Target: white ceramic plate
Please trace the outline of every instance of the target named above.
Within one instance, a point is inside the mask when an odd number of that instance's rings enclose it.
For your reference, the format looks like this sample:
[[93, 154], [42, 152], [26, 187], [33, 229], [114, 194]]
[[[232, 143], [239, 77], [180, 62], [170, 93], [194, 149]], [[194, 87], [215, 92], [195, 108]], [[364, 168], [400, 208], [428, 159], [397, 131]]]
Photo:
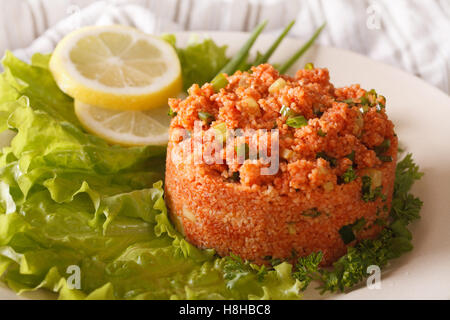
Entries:
[[[382, 273], [381, 290], [370, 290], [364, 286], [345, 294], [330, 295], [326, 298], [343, 299], [450, 299], [450, 111], [450, 97], [416, 77], [384, 64], [354, 53], [334, 48], [315, 46], [291, 69], [303, 68], [305, 63], [312, 62], [318, 67], [327, 67], [330, 71], [331, 79], [335, 86], [344, 86], [356, 83], [367, 89], [373, 88], [387, 97], [387, 109], [390, 119], [394, 122], [401, 145], [414, 154], [414, 159], [426, 174], [414, 187], [413, 191], [425, 203], [421, 212], [422, 219], [412, 225], [414, 250], [396, 260]], [[213, 32], [203, 34], [211, 37], [219, 44], [229, 45], [228, 54], [235, 53], [249, 35], [244, 33], [222, 33]], [[285, 61], [304, 42], [287, 38], [270, 61], [275, 62]], [[264, 50], [273, 41], [275, 37], [262, 35], [255, 44], [255, 50]], [[0, 287], [0, 299], [17, 299], [16, 295], [7, 289]], [[178, 45], [185, 45], [190, 35], [186, 33], [179, 33], [178, 38]], [[31, 298], [50, 298], [54, 296], [44, 292], [31, 294]], [[320, 298], [315, 290], [308, 290], [304, 298]], [[7, 138], [0, 138], [4, 144]]]

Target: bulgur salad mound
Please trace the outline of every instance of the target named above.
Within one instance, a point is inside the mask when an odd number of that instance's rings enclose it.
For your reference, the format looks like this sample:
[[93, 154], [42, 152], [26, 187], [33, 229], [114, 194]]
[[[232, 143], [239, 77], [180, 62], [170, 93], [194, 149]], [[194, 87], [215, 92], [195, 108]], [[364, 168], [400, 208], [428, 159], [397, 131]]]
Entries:
[[[378, 235], [386, 221], [391, 205], [397, 155], [397, 140], [392, 123], [385, 113], [385, 98], [374, 91], [365, 91], [357, 85], [336, 89], [330, 82], [328, 70], [310, 67], [298, 71], [294, 77], [282, 75], [271, 65], [264, 64], [252, 68], [250, 72], [237, 72], [227, 78], [229, 84], [217, 93], [210, 84], [192, 86], [186, 99], [173, 99], [168, 102], [176, 116], [172, 119], [166, 167], [166, 198], [171, 214], [179, 229], [192, 243], [203, 248], [214, 248], [222, 255], [234, 254], [259, 264], [266, 263], [271, 259], [287, 259], [291, 261], [318, 251], [323, 253], [322, 265], [329, 265], [345, 253], [347, 245]], [[202, 162], [193, 164], [193, 156], [175, 164], [171, 158], [185, 146], [199, 140], [204, 151], [216, 148], [216, 140], [191, 135], [186, 139], [180, 139], [179, 130], [183, 129], [194, 132], [195, 121], [201, 121], [204, 131], [219, 128], [253, 130], [252, 134], [236, 139], [220, 150], [221, 164]], [[277, 128], [279, 149], [276, 153], [279, 169], [272, 174], [263, 175], [260, 170], [269, 165], [260, 157], [251, 158], [252, 139], [267, 141], [260, 137]], [[227, 156], [240, 148], [248, 150], [242, 159]]]
[[[43, 289], [58, 294], [60, 299], [301, 299], [303, 291], [315, 280], [323, 291], [345, 291], [367, 277], [366, 268], [371, 265], [385, 266], [389, 261], [412, 249], [411, 238], [407, 225], [418, 217], [422, 202], [409, 193], [412, 184], [422, 176], [409, 154], [396, 164], [397, 142], [392, 125], [384, 111], [385, 99], [372, 91], [367, 92], [356, 86], [336, 90], [329, 82], [327, 70], [308, 66], [294, 77], [282, 76], [266, 62], [273, 50], [250, 62], [245, 50], [239, 59], [227, 58], [225, 46], [220, 47], [210, 39], [193, 41], [183, 48], [176, 47], [175, 36], [166, 34], [165, 39], [175, 46], [181, 63], [185, 88], [191, 87], [187, 100], [171, 100], [173, 120], [168, 150], [163, 146], [128, 147], [113, 145], [83, 129], [74, 111], [74, 101], [58, 87], [49, 69], [50, 55], [37, 54], [26, 64], [8, 51], [2, 61], [4, 71], [0, 76], [0, 131], [10, 131], [11, 142], [0, 151], [0, 281], [18, 293]], [[181, 142], [175, 133], [181, 129], [192, 130], [193, 120], [200, 120], [202, 129], [222, 132], [228, 128], [260, 129], [254, 134], [262, 136], [277, 128], [280, 137], [279, 170], [273, 175], [259, 175], [259, 168], [264, 166], [261, 158], [252, 159], [251, 141], [244, 140], [229, 148], [243, 150], [241, 160], [223, 164], [179, 165], [170, 158], [175, 147], [195, 140], [195, 135]], [[260, 65], [251, 72], [223, 72], [229, 62], [234, 68], [249, 69], [249, 65]], [[295, 55], [278, 70], [288, 69], [299, 56]], [[81, 276], [79, 286], [70, 281], [77, 271]], [[218, 243], [219, 239], [232, 248], [231, 253]], [[232, 75], [215, 77], [211, 84], [202, 85], [217, 74]], [[287, 258], [290, 238], [294, 248]], [[216, 210], [217, 216], [210, 215], [208, 208]], [[332, 268], [319, 267], [334, 261]], [[163, 179], [167, 160], [167, 181]], [[302, 234], [302, 230], [309, 230], [308, 238]], [[166, 204], [172, 209], [170, 220]]]

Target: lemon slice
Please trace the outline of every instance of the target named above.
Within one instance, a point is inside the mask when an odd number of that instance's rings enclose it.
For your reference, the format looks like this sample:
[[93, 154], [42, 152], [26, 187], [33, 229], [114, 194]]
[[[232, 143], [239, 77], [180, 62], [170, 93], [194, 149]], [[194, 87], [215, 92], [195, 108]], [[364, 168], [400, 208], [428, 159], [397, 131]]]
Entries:
[[169, 109], [167, 105], [150, 110], [142, 111], [121, 111], [96, 107], [79, 101], [75, 99], [75, 111], [78, 118], [86, 130], [100, 137], [113, 144], [118, 144], [126, 146], [166, 145], [168, 141], [168, 130], [171, 118], [167, 114]]
[[82, 28], [67, 35], [57, 46], [50, 60], [50, 68], [57, 83], [63, 92], [84, 103], [100, 106], [104, 108], [120, 110], [146, 110], [165, 105], [169, 97], [174, 96], [182, 89], [181, 69], [179, 59], [173, 47], [163, 40], [128, 27], [120, 26], [97, 26]]

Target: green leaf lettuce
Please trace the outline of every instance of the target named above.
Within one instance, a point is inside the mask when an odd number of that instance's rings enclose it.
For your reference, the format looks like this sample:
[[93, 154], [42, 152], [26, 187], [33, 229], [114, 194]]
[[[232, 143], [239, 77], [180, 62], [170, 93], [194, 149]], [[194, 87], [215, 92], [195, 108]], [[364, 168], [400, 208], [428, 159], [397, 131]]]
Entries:
[[[163, 197], [162, 180], [164, 171], [165, 149], [160, 147], [127, 148], [109, 145], [104, 141], [83, 131], [73, 114], [73, 100], [58, 89], [47, 67], [48, 56], [35, 55], [30, 66], [7, 53], [3, 61], [5, 72], [0, 78], [0, 128], [17, 132], [9, 145], [1, 150], [0, 158], [0, 278], [12, 289], [19, 293], [42, 288], [58, 293], [60, 299], [253, 299], [265, 298], [283, 299], [300, 297], [299, 282], [290, 275], [292, 266], [285, 263], [261, 276], [251, 270], [244, 272], [228, 267], [235, 262], [228, 258], [218, 258], [212, 250], [201, 250], [188, 243], [175, 230], [169, 220]], [[81, 278], [81, 289], [71, 288], [69, 266], [79, 266]], [[199, 47], [204, 54], [211, 54], [212, 43], [204, 43]], [[202, 59], [186, 50], [186, 59]]]
[[214, 77], [228, 61], [226, 54], [227, 46], [219, 46], [212, 40], [208, 38], [201, 41], [197, 37], [192, 37], [185, 48], [180, 48], [176, 46], [176, 39], [174, 35], [170, 34], [162, 35], [162, 38], [174, 46], [176, 50], [181, 63], [184, 88], [186, 90], [194, 83], [201, 85], [212, 80]]

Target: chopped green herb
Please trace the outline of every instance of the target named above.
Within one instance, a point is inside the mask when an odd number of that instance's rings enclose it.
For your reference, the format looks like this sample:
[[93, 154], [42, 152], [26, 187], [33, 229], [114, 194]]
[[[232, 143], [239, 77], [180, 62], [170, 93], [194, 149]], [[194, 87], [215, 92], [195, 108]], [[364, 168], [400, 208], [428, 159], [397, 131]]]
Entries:
[[360, 107], [359, 111], [364, 114], [365, 113], [369, 111], [369, 106], [365, 105], [361, 106], [363, 107]]
[[317, 210], [319, 209], [315, 208], [311, 208], [311, 209], [306, 210], [302, 212], [302, 215], [305, 216], [314, 218], [319, 216], [323, 213]]
[[298, 114], [290, 108], [284, 105], [283, 105], [280, 110], [280, 114], [283, 116], [289, 117], [292, 116], [297, 116]]
[[345, 156], [345, 157], [349, 159], [353, 162], [355, 161], [355, 152], [354, 150], [349, 154]]
[[347, 225], [340, 228], [339, 233], [344, 243], [344, 244], [348, 244], [355, 240], [356, 238], [355, 236], [351, 225]]
[[321, 158], [329, 162], [331, 167], [336, 167], [337, 163], [337, 159], [332, 157], [328, 155], [324, 152], [320, 152], [316, 154], [316, 159]]
[[177, 114], [176, 112], [171, 109], [173, 108], [169, 108], [169, 112], [166, 114], [170, 117], [174, 118], [178, 115]]
[[381, 155], [383, 156], [378, 156], [379, 159], [383, 162], [392, 162], [393, 160], [394, 159], [390, 156], [385, 156]]
[[205, 124], [209, 124], [216, 119], [210, 113], [201, 111], [197, 113], [200, 120], [202, 120]]
[[359, 219], [352, 225], [353, 232], [354, 231], [359, 231], [365, 226], [366, 222], [366, 221], [364, 217]]
[[349, 183], [355, 180], [357, 177], [356, 173], [352, 167], [350, 166], [342, 176], [340, 177], [339, 182], [345, 183]]
[[351, 242], [356, 239], [355, 233], [354, 232], [360, 231], [364, 226], [366, 224], [366, 220], [364, 218], [360, 218], [353, 223], [348, 225], [343, 226], [339, 231], [340, 236], [344, 243], [345, 244], [347, 244]]
[[377, 155], [378, 156], [383, 154], [390, 149], [391, 141], [389, 139], [385, 139], [380, 145], [375, 147], [374, 150]]
[[374, 150], [378, 158], [383, 162], [392, 162], [393, 160], [391, 156], [382, 155], [389, 150], [391, 143], [392, 142], [388, 139], [385, 139], [380, 145], [374, 148]]
[[230, 178], [228, 179], [232, 182], [239, 182], [240, 180], [240, 175], [239, 171], [235, 171], [237, 172], [233, 172]]
[[293, 117], [289, 117], [286, 122], [287, 125], [293, 128], [300, 128], [305, 126], [309, 123], [308, 122], [303, 116], [297, 116]]
[[371, 202], [375, 201], [379, 197], [383, 198], [382, 190], [382, 186], [379, 186], [375, 188], [372, 188], [372, 178], [368, 176], [363, 176], [362, 179], [362, 189], [361, 187], [362, 199], [366, 202]]
[[361, 103], [360, 101], [360, 103], [364, 106], [369, 105], [370, 103], [370, 102], [367, 97], [364, 96], [360, 98]]
[[324, 112], [319, 109], [315, 109], [313, 112], [317, 117], [321, 117], [322, 116]]
[[378, 103], [376, 107], [377, 112], [381, 112], [385, 107], [383, 104], [379, 103]]
[[356, 103], [352, 100], [354, 99], [347, 99], [342, 101], [340, 101], [349, 105], [349, 107], [355, 104]]

